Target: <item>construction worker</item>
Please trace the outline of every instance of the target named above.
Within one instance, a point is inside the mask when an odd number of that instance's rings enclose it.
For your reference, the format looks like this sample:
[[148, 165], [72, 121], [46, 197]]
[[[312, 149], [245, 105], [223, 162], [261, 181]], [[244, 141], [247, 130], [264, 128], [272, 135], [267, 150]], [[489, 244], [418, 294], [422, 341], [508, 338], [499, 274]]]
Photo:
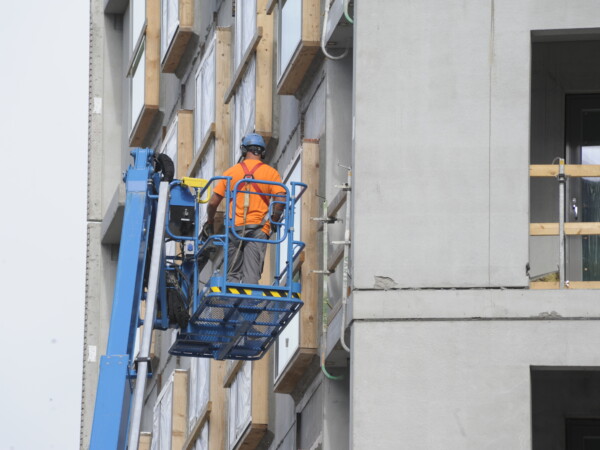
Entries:
[[[262, 272], [266, 247], [266, 242], [275, 228], [266, 217], [272, 200], [285, 200], [285, 189], [281, 186], [249, 181], [239, 185], [238, 190], [255, 192], [258, 194], [250, 194], [238, 193], [236, 200], [236, 208], [235, 215], [230, 208], [230, 213], [234, 219], [235, 230], [238, 235], [246, 238], [263, 239], [265, 242], [243, 241], [229, 233], [228, 264], [228, 272], [227, 281], [248, 284], [258, 284]], [[233, 188], [237, 182], [243, 179], [258, 180], [281, 183], [281, 177], [275, 169], [262, 162], [265, 156], [266, 148], [264, 140], [259, 134], [252, 133], [244, 137], [241, 144], [242, 161], [225, 171], [223, 175], [232, 177], [230, 187]], [[208, 236], [213, 233], [215, 214], [220, 203], [226, 195], [226, 180], [220, 180], [216, 185], [207, 206], [207, 220], [203, 227], [203, 233]], [[284, 208], [283, 204], [277, 203], [272, 208], [271, 221], [279, 222]]]

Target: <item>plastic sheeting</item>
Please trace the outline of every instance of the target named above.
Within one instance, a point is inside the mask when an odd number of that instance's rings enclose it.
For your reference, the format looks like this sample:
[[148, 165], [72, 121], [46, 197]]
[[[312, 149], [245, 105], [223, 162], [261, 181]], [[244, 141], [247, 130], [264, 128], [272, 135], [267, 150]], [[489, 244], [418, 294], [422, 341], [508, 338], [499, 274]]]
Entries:
[[302, 38], [302, 0], [287, 0], [282, 9], [280, 27], [280, 46], [279, 69], [279, 77], [283, 74]]
[[236, 1], [235, 35], [234, 48], [234, 59], [235, 71], [240, 63], [241, 59], [249, 45], [256, 30], [256, 0]]
[[199, 418], [207, 403], [209, 398], [210, 380], [210, 360], [205, 358], [192, 358], [191, 361], [190, 371], [189, 398], [189, 420], [188, 425], [190, 430]]
[[172, 417], [173, 397], [173, 374], [162, 390], [157, 399], [154, 409], [152, 439], [151, 450], [171, 450]]
[[211, 123], [215, 122], [215, 95], [216, 90], [215, 77], [215, 66], [216, 62], [215, 55], [215, 40], [213, 39], [206, 52], [196, 74], [196, 81], [195, 85], [196, 93], [194, 155], [198, 152], [200, 146], [210, 127]]
[[256, 74], [256, 66], [255, 59], [253, 58], [235, 95], [235, 111], [234, 134], [234, 143], [233, 141], [234, 156], [233, 161], [237, 162], [241, 153], [239, 148], [242, 139], [245, 134], [254, 131], [255, 119]]
[[131, 28], [131, 47], [132, 51], [133, 51], [141, 33], [146, 19], [146, 0], [133, 0], [130, 2]]
[[228, 426], [228, 448], [233, 449], [236, 445], [239, 439], [251, 420], [251, 363], [247, 361], [242, 364], [244, 365], [239, 371], [235, 379], [231, 385], [229, 395]]
[[199, 437], [197, 439], [193, 448], [193, 450], [208, 450], [209, 428], [207, 423], [203, 427]]
[[[209, 180], [214, 176], [215, 141], [214, 143], [214, 139], [209, 146], [204, 157], [201, 162], [200, 166], [194, 175], [194, 177]], [[200, 224], [204, 223], [205, 218], [207, 213], [207, 203], [200, 203], [198, 206], [198, 219]], [[206, 197], [205, 193], [202, 197]], [[212, 189], [213, 185], [211, 188], [212, 193]]]
[[161, 33], [161, 61], [163, 61], [169, 46], [174, 36], [179, 25], [179, 4], [178, 0], [162, 0]]

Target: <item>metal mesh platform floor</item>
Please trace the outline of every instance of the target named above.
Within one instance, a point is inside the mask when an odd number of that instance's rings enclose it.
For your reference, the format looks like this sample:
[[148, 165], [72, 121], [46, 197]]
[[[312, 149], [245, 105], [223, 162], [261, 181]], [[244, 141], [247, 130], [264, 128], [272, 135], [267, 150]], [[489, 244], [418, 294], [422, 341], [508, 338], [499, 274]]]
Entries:
[[281, 332], [303, 305], [297, 292], [288, 297], [288, 291], [269, 287], [264, 289], [228, 288], [226, 293], [213, 286], [202, 299], [200, 308], [194, 313], [187, 328], [179, 332], [175, 342], [169, 350], [171, 354], [181, 356], [206, 357], [220, 360], [225, 359], [252, 360], [260, 359], [270, 347]]

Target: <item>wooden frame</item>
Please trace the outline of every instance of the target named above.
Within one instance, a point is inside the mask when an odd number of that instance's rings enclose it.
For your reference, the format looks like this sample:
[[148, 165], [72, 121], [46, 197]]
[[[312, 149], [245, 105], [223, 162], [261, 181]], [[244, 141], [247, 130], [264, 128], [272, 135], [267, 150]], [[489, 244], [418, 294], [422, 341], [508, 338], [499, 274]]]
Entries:
[[[579, 290], [582, 289], [600, 289], [600, 281], [565, 281], [565, 289]], [[530, 284], [530, 289], [540, 290], [547, 289], [560, 289], [558, 281], [531, 281]]]
[[281, 75], [277, 87], [277, 93], [280, 95], [294, 95], [300, 86], [315, 56], [319, 52], [320, 46], [320, 32], [321, 28], [320, 19], [320, 0], [302, 0], [302, 10], [301, 39], [288, 64], [285, 70]]
[[208, 422], [210, 418], [210, 414], [212, 409], [212, 402], [208, 401], [203, 411], [191, 430], [186, 439], [182, 447], [183, 450], [192, 450], [192, 449], [204, 426]]
[[226, 391], [222, 386], [222, 381], [226, 371], [226, 361], [221, 361], [211, 360], [210, 368], [211, 366], [209, 403], [211, 404], [211, 412], [209, 420], [209, 441], [208, 450], [223, 450], [226, 444], [227, 428], [227, 402]]
[[[564, 225], [564, 234], [572, 236], [577, 235], [600, 235], [600, 222], [566, 222]], [[600, 165], [574, 165], [564, 164], [564, 172], [566, 176], [575, 177], [600, 177]], [[530, 223], [530, 236], [559, 236], [560, 231], [559, 227], [559, 223]], [[555, 164], [550, 165], [530, 165], [530, 177], [557, 177], [559, 173], [559, 166]], [[565, 289], [600, 289], [600, 281], [565, 281]], [[529, 284], [530, 289], [560, 289], [559, 281], [533, 281]]]
[[148, 432], [142, 432], [140, 433], [138, 450], [150, 450], [151, 446], [152, 434]]
[[267, 144], [272, 136], [273, 94], [273, 40], [274, 18], [266, 13], [267, 0], [257, 0], [257, 13], [256, 20], [257, 30], [250, 44], [244, 54], [229, 86], [224, 93], [224, 104], [229, 104], [245, 74], [253, 56], [256, 56], [255, 109], [254, 131], [264, 137]]
[[[564, 167], [566, 176], [577, 177], [600, 177], [600, 165], [575, 165], [565, 164]], [[555, 164], [553, 165], [530, 165], [530, 177], [558, 177], [559, 166]]]
[[193, 151], [193, 111], [189, 110], [178, 110], [177, 147], [178, 151], [177, 172], [181, 176], [187, 173], [192, 163]]
[[172, 448], [182, 448], [184, 443], [187, 430], [188, 384], [188, 372], [183, 370], [175, 370], [173, 376], [173, 401], [171, 443]]
[[[216, 33], [216, 57], [215, 76], [216, 80], [215, 103], [215, 116], [216, 120], [215, 127], [215, 173], [221, 174], [229, 167], [230, 161], [230, 148], [229, 144], [230, 136], [230, 106], [223, 101], [228, 86], [231, 78], [231, 69], [230, 65], [231, 57], [231, 28], [217, 28]], [[221, 204], [221, 211], [225, 207]]]
[[181, 61], [181, 59], [193, 34], [194, 18], [194, 4], [193, 0], [178, 0], [179, 8], [178, 7], [179, 23], [176, 32], [169, 44], [161, 65], [161, 69], [163, 73], [175, 73]]
[[[565, 235], [600, 235], [600, 222], [564, 222], [564, 229]], [[559, 223], [530, 223], [530, 236], [559, 236]]]
[[159, 89], [160, 77], [160, 0], [146, 0], [146, 16], [145, 43], [145, 60], [139, 63], [145, 65], [144, 94], [144, 100], [142, 109], [133, 126], [129, 138], [129, 147], [141, 147], [149, 145], [148, 136], [152, 125], [159, 111], [160, 93]]
[[251, 362], [252, 366], [251, 397], [251, 421], [243, 434], [239, 439], [234, 449], [255, 449], [267, 432], [269, 417], [269, 380], [270, 358], [271, 352], [268, 352], [261, 360]]
[[318, 223], [311, 218], [319, 216], [320, 209], [319, 192], [319, 152], [319, 140], [304, 139], [302, 146], [302, 181], [309, 186], [302, 198], [301, 240], [305, 242], [304, 257], [301, 276], [302, 288], [302, 298], [304, 305], [300, 310], [300, 332], [298, 348], [276, 381], [274, 388], [275, 393], [291, 393], [312, 364], [318, 360], [318, 332], [320, 275], [313, 271], [320, 270], [319, 259], [319, 245], [317, 241]]
[[231, 83], [225, 94], [224, 103], [228, 105], [247, 70], [249, 64], [252, 57], [255, 53], [262, 37], [262, 27], [258, 27], [246, 50], [234, 75]]

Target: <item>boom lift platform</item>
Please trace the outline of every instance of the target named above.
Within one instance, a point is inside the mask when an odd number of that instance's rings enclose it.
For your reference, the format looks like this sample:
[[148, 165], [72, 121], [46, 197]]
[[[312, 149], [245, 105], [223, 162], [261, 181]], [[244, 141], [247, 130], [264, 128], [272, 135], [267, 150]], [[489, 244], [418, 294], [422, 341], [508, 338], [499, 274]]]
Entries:
[[[151, 372], [149, 353], [152, 329], [180, 328], [177, 337], [169, 352], [173, 355], [219, 359], [254, 360], [261, 358], [301, 307], [300, 284], [292, 280], [294, 262], [304, 247], [304, 243], [294, 239], [294, 223], [295, 205], [307, 188], [306, 184], [292, 182], [291, 186], [257, 179], [239, 181], [232, 186], [232, 177], [215, 177], [208, 180], [189, 178], [172, 181], [173, 163], [164, 155], [154, 156], [152, 150], [139, 148], [132, 151], [134, 162], [125, 175], [126, 200], [109, 334], [106, 353], [101, 359], [90, 449], [122, 448], [137, 449], [146, 376]], [[227, 282], [228, 248], [231, 235], [242, 242], [256, 241], [275, 246], [275, 278], [270, 286]], [[279, 222], [273, 223], [278, 231], [269, 239], [256, 239], [244, 236], [244, 229], [235, 228], [231, 211], [235, 212], [238, 199], [248, 195], [271, 195], [252, 191], [250, 185], [275, 184], [285, 190], [285, 195], [272, 196], [267, 217], [271, 217], [274, 205], [280, 204], [284, 211]], [[223, 232], [209, 236], [202, 234], [200, 223], [204, 203], [208, 201], [212, 186], [221, 179], [227, 185]], [[214, 271], [206, 284], [200, 283], [200, 275], [211, 259], [222, 263], [213, 265]], [[139, 354], [135, 355], [137, 328], [145, 324]], [[165, 242], [173, 242], [180, 253], [165, 255]], [[140, 313], [141, 301], [146, 301], [146, 319], [142, 320]], [[129, 446], [124, 446], [129, 434]]]

